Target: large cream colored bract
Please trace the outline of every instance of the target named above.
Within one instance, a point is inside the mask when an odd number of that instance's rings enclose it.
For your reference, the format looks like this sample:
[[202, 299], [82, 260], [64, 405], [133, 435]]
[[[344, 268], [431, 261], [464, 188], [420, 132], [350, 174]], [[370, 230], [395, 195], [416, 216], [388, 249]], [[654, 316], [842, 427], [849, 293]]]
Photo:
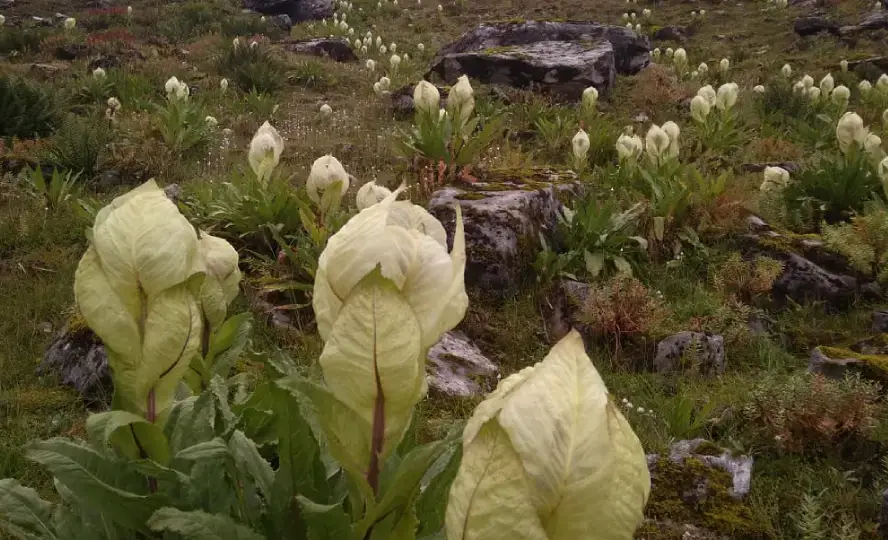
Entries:
[[151, 419], [162, 415], [172, 402], [174, 391], [199, 347], [202, 324], [201, 312], [197, 294], [200, 289], [205, 268], [196, 231], [152, 180], [116, 199], [98, 213], [92, 231], [92, 243], [80, 261], [75, 277], [74, 290], [79, 309], [90, 328], [102, 339], [113, 374], [115, 391], [115, 406]]
[[464, 432], [462, 462], [451, 489], [446, 515], [447, 540], [630, 540], [643, 518], [643, 509], [650, 491], [650, 478], [642, 446], [626, 420], [609, 397], [604, 383], [585, 352], [581, 337], [574, 331], [557, 344], [543, 361], [503, 380], [495, 392], [477, 407]]
[[[455, 327], [464, 316], [468, 303], [463, 278], [465, 263], [465, 244], [461, 218], [458, 211], [452, 252], [447, 251], [446, 233], [442, 225], [422, 207], [396, 199], [402, 188], [357, 214], [330, 239], [320, 258], [314, 286], [313, 304], [320, 334], [325, 344], [319, 363], [327, 386], [335, 398], [363, 420], [334, 428], [339, 439], [350, 442], [342, 447], [345, 454], [336, 456], [345, 466], [360, 474], [367, 474], [371, 464], [371, 448], [364, 442], [373, 440], [372, 433], [383, 436], [381, 448], [376, 448], [380, 464], [402, 438], [412, 416], [414, 406], [426, 392], [425, 365], [427, 351], [444, 332]], [[376, 414], [382, 408], [383, 418]]]

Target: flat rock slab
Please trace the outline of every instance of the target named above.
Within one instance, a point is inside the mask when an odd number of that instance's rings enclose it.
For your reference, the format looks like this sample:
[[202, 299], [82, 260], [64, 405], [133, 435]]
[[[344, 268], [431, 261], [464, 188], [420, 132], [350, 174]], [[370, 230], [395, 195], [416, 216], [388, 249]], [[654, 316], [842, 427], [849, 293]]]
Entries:
[[510, 292], [516, 289], [523, 274], [532, 264], [540, 248], [539, 234], [550, 235], [557, 225], [557, 212], [561, 206], [559, 196], [569, 197], [577, 195], [582, 188], [574, 173], [568, 171], [560, 172], [547, 169], [516, 170], [501, 169], [475, 173], [481, 181], [467, 187], [447, 187], [437, 190], [433, 195], [429, 205], [430, 213], [440, 220], [447, 230], [451, 243], [455, 224], [455, 205], [461, 206], [466, 236], [467, 264], [465, 278], [467, 285], [482, 288], [493, 294]]
[[529, 21], [519, 22], [506, 22], [482, 24], [467, 32], [453, 42], [440, 49], [432, 63], [437, 64], [445, 57], [456, 54], [477, 53], [485, 50], [516, 46], [548, 41], [562, 41], [584, 43], [603, 41], [609, 41], [613, 49], [616, 70], [618, 74], [629, 75], [637, 73], [649, 64], [651, 46], [648, 38], [624, 27], [604, 25], [589, 21]]
[[276, 15], [283, 14], [289, 16], [292, 23], [311, 20], [318, 20], [331, 17], [334, 11], [333, 0], [244, 0], [243, 5], [246, 8], [267, 15]]
[[450, 84], [454, 83], [461, 74], [486, 84], [495, 84], [521, 88], [538, 89], [560, 100], [573, 101], [580, 99], [584, 89], [592, 85], [602, 93], [608, 92], [613, 86], [616, 75], [614, 50], [609, 41], [601, 40], [592, 42], [556, 41], [545, 41], [521, 45], [515, 45], [469, 52], [447, 54], [430, 69]]
[[308, 40], [288, 41], [282, 43], [282, 47], [286, 50], [294, 53], [326, 57], [338, 62], [353, 62], [358, 60], [358, 58], [347, 40], [340, 38], [321, 38]]
[[439, 342], [428, 351], [427, 380], [430, 388], [445, 395], [456, 397], [464, 397], [481, 396], [493, 390], [497, 384], [499, 371], [497, 365], [487, 358], [473, 342], [462, 332], [452, 331], [444, 333]]

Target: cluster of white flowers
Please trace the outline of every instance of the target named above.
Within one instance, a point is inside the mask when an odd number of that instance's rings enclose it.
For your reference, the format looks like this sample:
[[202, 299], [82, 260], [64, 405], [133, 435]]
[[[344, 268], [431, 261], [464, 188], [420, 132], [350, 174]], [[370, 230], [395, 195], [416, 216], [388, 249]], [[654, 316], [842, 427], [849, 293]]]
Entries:
[[806, 74], [794, 84], [793, 89], [796, 93], [804, 94], [812, 101], [817, 102], [821, 100], [830, 100], [843, 109], [847, 107], [850, 96], [850, 91], [846, 86], [842, 85], [836, 86], [834, 77], [829, 73], [821, 79], [819, 85], [815, 86], [814, 80], [811, 76]]
[[837, 124], [836, 133], [836, 137], [840, 148], [842, 152], [847, 153], [856, 148], [862, 148], [872, 158], [877, 161], [881, 161], [886, 157], [882, 148], [882, 141], [880, 137], [873, 133], [866, 127], [862, 118], [857, 114], [853, 112], [847, 112], [842, 117]]
[[730, 111], [736, 103], [739, 95], [739, 87], [736, 83], [730, 82], [720, 86], [717, 91], [710, 85], [707, 85], [699, 89], [696, 96], [691, 101], [690, 108], [692, 118], [699, 123], [705, 123], [713, 107], [725, 112]]
[[190, 94], [190, 90], [188, 86], [184, 81], [180, 81], [174, 76], [169, 78], [165, 84], [165, 90], [169, 100], [178, 100], [187, 99]]
[[618, 138], [616, 148], [621, 163], [633, 163], [637, 161], [643, 152], [655, 167], [670, 159], [677, 159], [680, 151], [680, 128], [674, 121], [668, 121], [661, 126], [653, 124], [649, 129], [643, 141], [637, 134], [625, 133]]
[[390, 92], [391, 82], [389, 78], [383, 75], [373, 86], [374, 93], [380, 96], [386, 95]]
[[[876, 82], [875, 89], [879, 93], [883, 95], [888, 95], [888, 74], [883, 73]], [[868, 98], [875, 87], [867, 80], [865, 79], [860, 82], [858, 87], [861, 94], [864, 98]]]
[[768, 3], [778, 8], [786, 8], [788, 4], [788, 0], [768, 0]]

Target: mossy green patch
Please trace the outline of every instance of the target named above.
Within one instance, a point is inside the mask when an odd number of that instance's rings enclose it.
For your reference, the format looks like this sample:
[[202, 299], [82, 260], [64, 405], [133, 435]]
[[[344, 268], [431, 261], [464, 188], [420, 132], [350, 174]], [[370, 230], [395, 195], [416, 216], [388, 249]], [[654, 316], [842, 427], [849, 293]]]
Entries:
[[[869, 369], [868, 374], [877, 379], [888, 380], [888, 355], [872, 354], [868, 354], [856, 352], [848, 348], [829, 346], [820, 346], [819, 348], [822, 353], [831, 358], [852, 359], [863, 362]], [[886, 340], [884, 334], [876, 339]]]
[[[695, 525], [716, 533], [729, 534], [731, 538], [758, 538], [762, 533], [753, 521], [749, 506], [731, 495], [732, 480], [731, 475], [722, 469], [710, 467], [698, 459], [691, 457], [677, 463], [667, 458], [661, 458], [656, 462], [652, 476], [652, 489], [646, 512], [647, 516], [656, 520]], [[653, 535], [645, 538], [658, 538]]]

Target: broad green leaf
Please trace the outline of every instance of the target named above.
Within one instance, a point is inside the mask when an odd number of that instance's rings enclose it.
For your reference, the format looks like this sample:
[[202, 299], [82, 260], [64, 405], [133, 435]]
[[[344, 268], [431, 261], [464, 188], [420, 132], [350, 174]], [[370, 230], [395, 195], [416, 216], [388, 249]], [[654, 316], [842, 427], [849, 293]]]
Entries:
[[174, 453], [199, 443], [211, 440], [216, 435], [214, 430], [216, 413], [215, 406], [215, 401], [211, 392], [205, 392], [196, 398], [191, 398], [177, 403], [173, 408], [165, 428], [170, 445], [170, 449]]
[[275, 378], [279, 378], [291, 375], [299, 372], [298, 367], [294, 361], [285, 353], [278, 349], [270, 354], [265, 358], [267, 366], [272, 369], [276, 376]]
[[280, 464], [273, 481], [273, 502], [278, 533], [287, 538], [298, 538], [297, 533], [304, 528], [299, 519], [299, 508], [296, 498], [300, 494], [311, 499], [326, 502], [331, 500], [325, 468], [320, 458], [320, 450], [310, 424], [303, 415], [300, 401], [290, 392], [279, 387], [273, 387], [271, 391], [274, 402]]
[[126, 527], [137, 530], [142, 529], [145, 522], [155, 510], [165, 505], [165, 498], [160, 494], [149, 494], [147, 480], [124, 461], [103, 456], [90, 448], [65, 439], [54, 438], [49, 440], [33, 443], [27, 446], [27, 457], [48, 469], [58, 482], [73, 492], [77, 498], [90, 508], [100, 509], [103, 517]]
[[449, 457], [443, 470], [434, 476], [425, 488], [417, 501], [417, 516], [420, 522], [418, 537], [422, 537], [433, 534], [443, 529], [448, 497], [451, 485], [458, 471], [462, 456], [462, 447], [457, 447]]
[[228, 446], [238, 471], [245, 473], [252, 477], [265, 500], [270, 500], [272, 495], [272, 485], [274, 478], [274, 473], [270, 465], [259, 453], [256, 445], [239, 430], [235, 430], [229, 439]]
[[209, 387], [209, 391], [215, 399], [216, 410], [221, 421], [216, 423], [217, 432], [224, 434], [229, 433], [235, 426], [236, 419], [228, 401], [228, 388], [225, 382], [220, 376], [216, 375], [210, 382]]
[[70, 540], [95, 540], [103, 537], [107, 538], [110, 536], [105, 534], [86, 519], [84, 509], [79, 507], [76, 513], [63, 505], [57, 505], [53, 514], [53, 523], [59, 539]]
[[301, 510], [301, 515], [307, 524], [308, 540], [345, 540], [351, 537], [351, 532], [350, 520], [343, 510], [341, 503], [326, 505], [316, 503], [305, 497], [298, 495], [296, 499]]
[[419, 493], [421, 482], [427, 471], [442, 454], [456, 445], [460, 438], [460, 430], [454, 430], [444, 439], [420, 446], [416, 448], [404, 457], [388, 485], [381, 486], [381, 496], [378, 503], [368, 511], [367, 515], [356, 527], [357, 536], [362, 537], [377, 521], [394, 512], [403, 513], [414, 505], [415, 499]]
[[176, 460], [196, 461], [200, 460], [219, 459], [225, 459], [231, 455], [229, 448], [223, 440], [219, 438], [214, 439], [200, 443], [184, 449], [178, 452], [174, 456]]
[[56, 528], [52, 522], [53, 504], [40, 498], [36, 491], [30, 488], [23, 486], [15, 479], [1, 479], [0, 484], [0, 532], [4, 531], [18, 538], [29, 540], [44, 539], [62, 539], [56, 533]]
[[163, 465], [168, 464], [170, 457], [170, 449], [166, 438], [162, 430], [158, 425], [149, 423], [146, 419], [125, 411], [116, 410], [90, 415], [86, 423], [86, 429], [90, 440], [101, 447], [112, 445], [118, 449], [129, 459], [149, 458]]
[[210, 351], [207, 357], [211, 359], [212, 373], [225, 378], [243, 351], [249, 339], [252, 329], [252, 316], [248, 311], [228, 318], [212, 335], [210, 345]]
[[210, 514], [200, 511], [183, 511], [170, 507], [157, 510], [148, 522], [151, 530], [177, 533], [189, 540], [266, 540], [262, 535], [236, 522], [226, 515]]
[[[326, 388], [298, 376], [292, 376], [277, 381], [278, 387], [305, 397], [312, 407], [319, 420], [323, 433], [331, 454], [350, 472], [353, 480], [364, 495], [365, 500], [372, 500], [372, 491], [366, 479], [366, 463], [369, 462], [370, 429], [365, 420], [341, 402]], [[367, 459], [356, 459], [357, 456], [365, 455]], [[319, 474], [315, 469], [312, 474]]]

